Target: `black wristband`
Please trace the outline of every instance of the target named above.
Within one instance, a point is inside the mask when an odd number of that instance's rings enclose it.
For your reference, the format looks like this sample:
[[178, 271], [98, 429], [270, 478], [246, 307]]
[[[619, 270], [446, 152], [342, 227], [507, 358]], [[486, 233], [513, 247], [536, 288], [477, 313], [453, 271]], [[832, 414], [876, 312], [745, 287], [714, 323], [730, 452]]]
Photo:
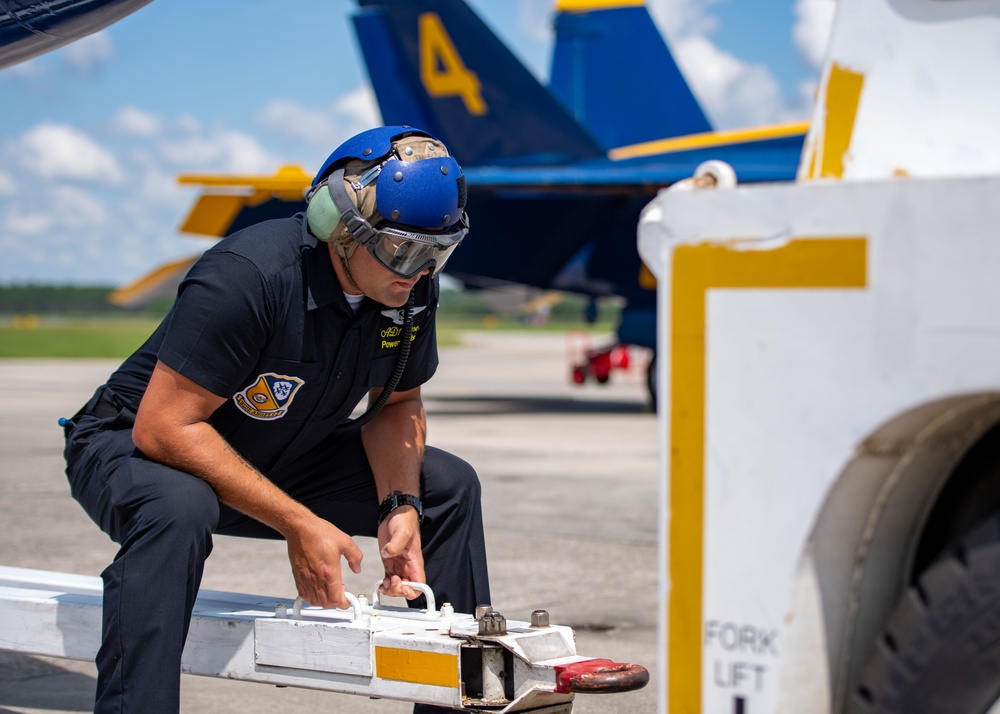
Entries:
[[397, 490], [389, 494], [381, 503], [379, 507], [378, 523], [381, 524], [389, 515], [392, 511], [401, 506], [408, 505], [412, 506], [416, 509], [418, 517], [418, 523], [422, 524], [423, 520], [423, 510], [421, 501], [417, 496], [410, 494], [406, 494], [401, 491]]

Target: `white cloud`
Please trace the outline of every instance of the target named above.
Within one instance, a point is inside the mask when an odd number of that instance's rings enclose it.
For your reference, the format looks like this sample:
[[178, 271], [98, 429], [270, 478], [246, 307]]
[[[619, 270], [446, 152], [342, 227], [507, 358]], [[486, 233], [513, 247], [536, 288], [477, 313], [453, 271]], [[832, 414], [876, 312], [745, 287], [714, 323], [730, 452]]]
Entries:
[[92, 74], [96, 69], [114, 56], [114, 49], [109, 35], [106, 30], [96, 33], [72, 42], [61, 49], [61, 54], [69, 66], [74, 70], [82, 74]]
[[[771, 70], [766, 65], [749, 63], [719, 47], [711, 37], [718, 23], [710, 8], [721, 0], [651, 0], [648, 4], [651, 13], [667, 39], [678, 64], [703, 108], [717, 128], [738, 128], [777, 122], [803, 120], [809, 112], [797, 97], [790, 101], [782, 96], [781, 87]], [[799, 4], [810, 2], [826, 3], [834, 0], [798, 0]]]
[[313, 109], [291, 100], [283, 99], [270, 101], [257, 116], [257, 121], [262, 127], [278, 136], [301, 142], [311, 147], [318, 147], [325, 150], [337, 145], [349, 137], [361, 131], [382, 124], [374, 93], [368, 84], [366, 84], [340, 97], [324, 108]]
[[382, 121], [375, 95], [370, 85], [366, 84], [340, 97], [334, 104], [334, 111], [341, 125], [338, 129], [343, 136], [334, 139], [340, 141], [368, 128], [379, 125]]
[[257, 116], [258, 123], [265, 129], [280, 135], [312, 143], [319, 137], [329, 136], [333, 130], [333, 121], [328, 111], [308, 108], [297, 102], [285, 99], [276, 99], [267, 103]]
[[219, 129], [209, 134], [197, 134], [182, 139], [163, 142], [159, 147], [160, 156], [173, 166], [185, 170], [203, 170], [242, 174], [272, 173], [280, 164], [280, 159], [262, 147], [255, 137], [239, 131]]
[[747, 98], [755, 91], [762, 91], [768, 94], [767, 100], [773, 102], [776, 98], [770, 91], [778, 85], [773, 81], [769, 84], [765, 76], [767, 69], [753, 68], [717, 46], [709, 36], [717, 26], [717, 20], [710, 12], [710, 7], [719, 0], [651, 0], [648, 4], [650, 12], [666, 39], [678, 65], [713, 125], [718, 128], [745, 127], [762, 120], [747, 116], [745, 110], [749, 107], [753, 109], [755, 117], [759, 117], [764, 96], [759, 103]]
[[44, 237], [46, 244], [61, 244], [72, 245], [84, 235], [97, 229], [105, 229], [109, 224], [109, 212], [105, 204], [94, 194], [77, 186], [68, 184], [59, 184], [46, 187], [44, 196], [36, 196], [31, 206], [20, 203], [8, 205], [2, 223], [4, 232], [24, 238]]
[[146, 137], [152, 137], [157, 135], [162, 131], [163, 123], [156, 115], [134, 107], [125, 106], [118, 109], [112, 121], [112, 129], [131, 136]]
[[194, 116], [189, 114], [183, 114], [178, 116], [175, 121], [178, 128], [182, 131], [191, 134], [196, 134], [200, 132], [202, 126], [200, 120]]
[[796, 0], [794, 11], [796, 19], [792, 32], [792, 37], [797, 48], [804, 58], [814, 67], [818, 68], [822, 66], [829, 40], [837, 4], [835, 0]]
[[758, 125], [778, 121], [784, 114], [780, 89], [776, 80], [766, 66], [749, 64], [721, 49], [704, 36], [693, 35], [685, 38], [676, 44], [677, 58], [704, 108], [718, 128], [734, 128]]
[[91, 228], [104, 228], [108, 224], [109, 213], [103, 202], [90, 192], [77, 186], [61, 185], [49, 190], [49, 197], [50, 204], [57, 207], [54, 217], [58, 224], [71, 230], [75, 230], [84, 227]]
[[49, 231], [54, 223], [50, 212], [30, 211], [21, 206], [16, 205], [10, 207], [3, 218], [3, 233], [24, 237], [34, 237]]
[[122, 180], [123, 172], [115, 156], [82, 131], [71, 126], [47, 123], [38, 125], [24, 133], [17, 149], [21, 156], [21, 164], [27, 171], [46, 178], [84, 180], [115, 184]]
[[180, 210], [192, 200], [191, 189], [183, 187], [177, 182], [177, 173], [164, 170], [159, 167], [149, 167], [142, 175], [137, 185], [137, 196], [144, 201], [150, 202]]
[[223, 161], [223, 171], [238, 173], [272, 173], [281, 163], [281, 159], [267, 150], [259, 144], [257, 138], [245, 133], [236, 131], [228, 131], [220, 134], [217, 139]]
[[539, 43], [550, 44], [553, 36], [552, 29], [553, 18], [552, 3], [535, 0], [520, 0], [517, 7], [517, 16], [516, 27], [519, 34], [530, 39], [531, 41]]
[[8, 173], [0, 170], [0, 197], [12, 196], [15, 192], [15, 183], [13, 177]]
[[24, 61], [4, 69], [3, 71], [5, 78], [25, 80], [35, 79], [41, 76], [45, 73], [44, 64], [44, 60], [40, 58], [35, 58], [30, 60]]
[[695, 35], [707, 35], [712, 33], [717, 26], [717, 19], [709, 13], [709, 8], [720, 0], [648, 0], [647, 5], [650, 13], [663, 33], [667, 36], [668, 40]]

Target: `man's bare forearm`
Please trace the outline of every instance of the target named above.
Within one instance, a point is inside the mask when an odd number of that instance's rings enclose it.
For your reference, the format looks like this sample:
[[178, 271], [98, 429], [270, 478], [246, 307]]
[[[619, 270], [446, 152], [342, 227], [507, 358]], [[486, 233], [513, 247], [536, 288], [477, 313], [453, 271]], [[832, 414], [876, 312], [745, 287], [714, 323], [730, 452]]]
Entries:
[[362, 437], [365, 449], [374, 477], [380, 501], [393, 491], [398, 490], [419, 496], [419, 479], [424, 457], [426, 434], [426, 420], [422, 401], [417, 390], [394, 401], [390, 401], [376, 418], [362, 429]]

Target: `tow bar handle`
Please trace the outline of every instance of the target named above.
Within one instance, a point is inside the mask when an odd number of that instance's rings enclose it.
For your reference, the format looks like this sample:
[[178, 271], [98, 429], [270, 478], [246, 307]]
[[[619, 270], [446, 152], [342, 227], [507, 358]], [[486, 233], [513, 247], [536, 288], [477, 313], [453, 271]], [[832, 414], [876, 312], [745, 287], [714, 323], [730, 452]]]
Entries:
[[620, 663], [605, 659], [589, 659], [567, 665], [556, 666], [556, 693], [616, 693], [636, 690], [645, 686], [649, 680], [648, 670], [640, 665]]

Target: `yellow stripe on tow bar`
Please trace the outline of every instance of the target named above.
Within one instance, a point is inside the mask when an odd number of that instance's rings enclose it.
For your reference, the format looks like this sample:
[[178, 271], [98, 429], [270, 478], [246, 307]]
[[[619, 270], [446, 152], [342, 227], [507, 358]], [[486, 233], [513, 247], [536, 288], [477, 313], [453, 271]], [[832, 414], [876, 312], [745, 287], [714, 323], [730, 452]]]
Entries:
[[459, 664], [457, 655], [384, 647], [375, 647], [376, 676], [382, 679], [453, 688], [459, 688]]

